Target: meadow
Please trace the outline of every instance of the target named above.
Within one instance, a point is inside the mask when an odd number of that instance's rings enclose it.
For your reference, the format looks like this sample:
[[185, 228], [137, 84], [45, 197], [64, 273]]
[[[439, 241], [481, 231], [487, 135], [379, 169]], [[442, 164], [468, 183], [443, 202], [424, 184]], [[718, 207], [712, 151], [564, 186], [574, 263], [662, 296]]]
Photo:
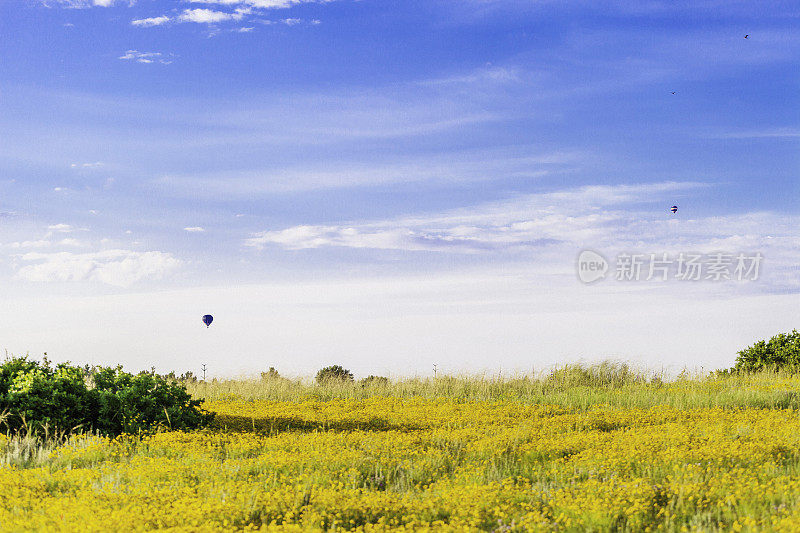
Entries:
[[446, 377], [371, 383], [331, 382], [322, 385], [280, 378], [188, 383], [189, 393], [206, 399], [205, 408], [217, 414], [211, 428], [186, 432], [166, 431], [112, 439], [90, 434], [72, 434], [62, 442], [42, 434], [0, 435], [0, 528], [4, 531], [138, 531], [323, 530], [378, 531], [388, 529], [426, 531], [800, 531], [800, 378], [793, 374], [767, 372], [745, 375], [680, 376], [674, 379], [634, 371], [623, 365], [608, 363], [591, 367], [570, 366], [539, 377]]

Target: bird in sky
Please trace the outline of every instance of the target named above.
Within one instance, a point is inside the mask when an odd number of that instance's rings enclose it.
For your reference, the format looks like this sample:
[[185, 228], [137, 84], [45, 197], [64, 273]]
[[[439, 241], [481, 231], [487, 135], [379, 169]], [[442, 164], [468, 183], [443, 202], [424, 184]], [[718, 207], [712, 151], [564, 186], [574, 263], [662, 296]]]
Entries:
[[746, 40], [749, 36], [749, 34], [746, 34], [744, 37]]

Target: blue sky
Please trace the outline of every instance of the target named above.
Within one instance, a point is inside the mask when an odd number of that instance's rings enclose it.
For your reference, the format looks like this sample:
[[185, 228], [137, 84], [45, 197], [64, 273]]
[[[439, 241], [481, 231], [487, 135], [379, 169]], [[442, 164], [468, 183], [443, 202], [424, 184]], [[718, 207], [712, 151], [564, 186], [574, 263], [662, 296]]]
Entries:
[[[615, 357], [652, 365], [727, 366], [743, 344], [796, 326], [800, 307], [797, 252], [800, 241], [799, 9], [790, 2], [534, 2], [487, 0], [405, 2], [254, 0], [9, 0], [0, 4], [0, 273], [9, 304], [4, 311], [6, 349], [70, 359], [182, 370], [203, 358], [222, 376], [273, 366], [301, 375], [333, 361], [365, 373], [424, 374], [432, 360], [453, 371], [540, 367], [560, 362]], [[623, 250], [650, 253], [690, 251], [760, 252], [766, 257], [761, 279], [750, 283], [579, 284], [574, 259], [586, 247], [612, 257]], [[212, 329], [196, 331], [200, 316], [209, 312], [218, 317]]]

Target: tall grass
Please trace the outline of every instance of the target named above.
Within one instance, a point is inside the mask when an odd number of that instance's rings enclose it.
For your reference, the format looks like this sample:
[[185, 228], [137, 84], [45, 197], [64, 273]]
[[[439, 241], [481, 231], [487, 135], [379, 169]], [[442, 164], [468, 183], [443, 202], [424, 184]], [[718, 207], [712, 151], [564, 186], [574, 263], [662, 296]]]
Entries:
[[[509, 401], [530, 404], [545, 404], [581, 409], [605, 406], [620, 408], [648, 408], [663, 406], [684, 409], [717, 407], [730, 408], [800, 409], [800, 375], [782, 371], [767, 371], [749, 374], [683, 375], [667, 380], [662, 373], [637, 370], [624, 363], [604, 362], [593, 365], [566, 365], [540, 375], [522, 375], [502, 377], [468, 376], [443, 376], [436, 378], [410, 378], [383, 382], [377, 379], [367, 383], [330, 380], [321, 384], [308, 380], [274, 377], [187, 383], [187, 389], [193, 397], [216, 401], [234, 400], [287, 402], [308, 400], [361, 399], [376, 397], [443, 399], [458, 402], [490, 402]], [[80, 433], [50, 435], [46, 427], [30, 428], [26, 425], [21, 431], [0, 435], [0, 466], [27, 468], [51, 464], [53, 451], [65, 446], [85, 446], [91, 441], [79, 439]], [[0, 429], [6, 416], [8, 412], [0, 414]]]
[[[235, 380], [188, 384], [191, 394], [213, 400], [220, 424], [210, 429], [188, 432], [170, 431], [111, 439], [93, 435], [49, 435], [43, 427], [0, 435], [0, 484], [4, 493], [0, 516], [3, 531], [105, 531], [111, 522], [121, 530], [159, 529], [224, 531], [286, 526], [287, 531], [366, 529], [378, 532], [396, 526], [462, 531], [738, 531], [800, 531], [800, 423], [796, 413], [773, 408], [796, 407], [800, 376], [778, 371], [746, 375], [683, 375], [673, 378], [609, 362], [591, 366], [571, 365], [538, 375], [504, 377], [450, 376], [364, 383], [332, 382], [318, 384], [298, 379]], [[307, 400], [350, 399], [325, 404]], [[400, 402], [394, 397], [433, 400]]]
[[668, 379], [662, 373], [635, 369], [626, 363], [605, 362], [593, 365], [566, 365], [540, 375], [520, 375], [504, 377], [464, 376], [444, 376], [436, 378], [410, 378], [364, 384], [358, 382], [330, 381], [320, 384], [301, 379], [282, 378], [219, 380], [186, 384], [192, 396], [214, 401], [236, 399], [247, 401], [286, 401], [346, 399], [358, 399], [379, 396], [406, 398], [445, 398], [455, 401], [516, 401], [534, 404], [552, 404], [575, 408], [587, 408], [598, 405], [645, 408], [665, 405], [683, 409], [709, 407], [800, 408], [800, 378], [795, 374], [777, 371], [748, 374], [682, 374], [676, 378]]

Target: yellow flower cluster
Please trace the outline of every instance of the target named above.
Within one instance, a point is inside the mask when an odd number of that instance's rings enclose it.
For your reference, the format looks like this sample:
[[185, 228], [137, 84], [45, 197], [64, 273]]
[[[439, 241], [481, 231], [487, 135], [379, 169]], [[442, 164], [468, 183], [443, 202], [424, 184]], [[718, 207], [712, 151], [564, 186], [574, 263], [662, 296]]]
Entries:
[[[800, 531], [800, 416], [791, 409], [641, 408], [597, 405], [581, 408], [514, 402], [461, 402], [450, 399], [371, 398], [321, 401], [274, 402], [233, 400], [209, 402], [205, 407], [217, 413], [215, 427], [197, 432], [165, 432], [147, 436], [110, 439], [90, 435], [76, 436], [35, 465], [23, 468], [10, 463], [0, 469], [0, 531], [137, 531], [164, 529], [177, 532], [246, 530], [289, 531], [336, 529], [363, 531], [399, 530], [418, 531], [703, 531], [707, 530]], [[0, 436], [0, 454], [9, 453], [10, 439]]]

